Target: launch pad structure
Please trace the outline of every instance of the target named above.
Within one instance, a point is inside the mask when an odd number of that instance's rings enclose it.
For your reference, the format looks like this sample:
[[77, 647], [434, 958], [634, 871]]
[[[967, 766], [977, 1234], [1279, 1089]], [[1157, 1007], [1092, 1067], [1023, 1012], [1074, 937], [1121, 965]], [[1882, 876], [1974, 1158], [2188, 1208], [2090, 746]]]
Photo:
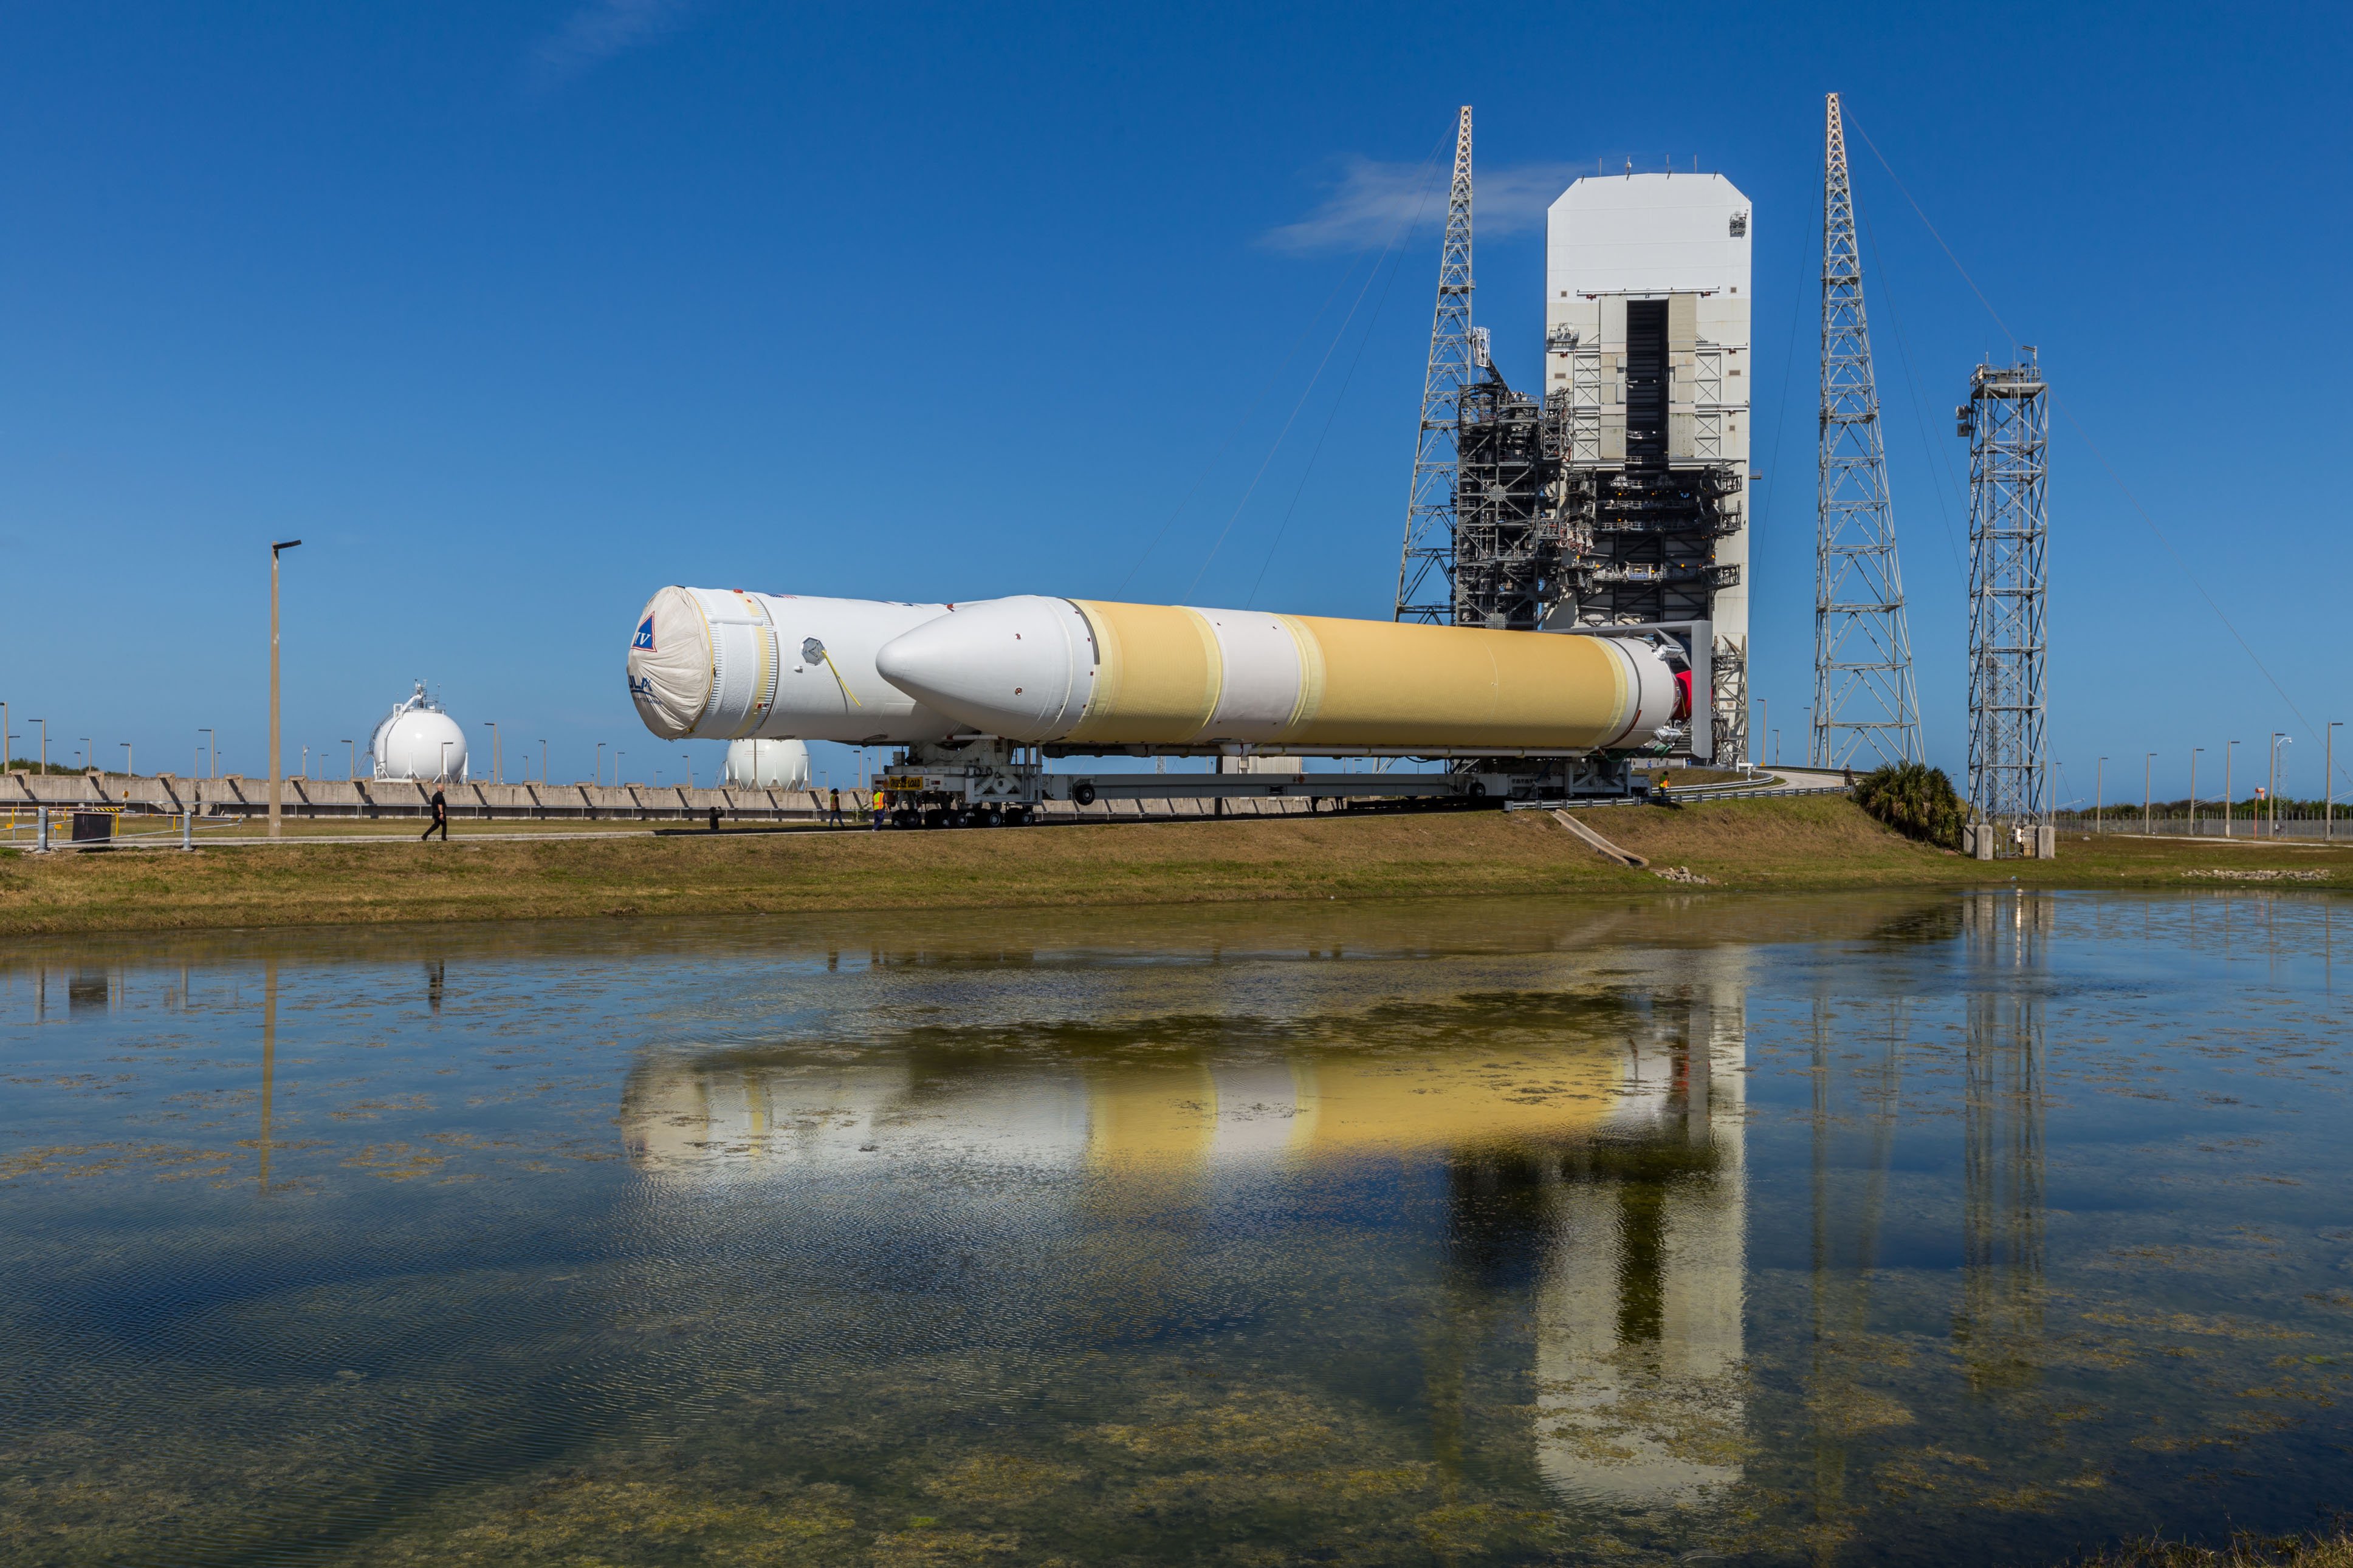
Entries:
[[[1515, 390], [1495, 363], [1487, 331], [1474, 325], [1472, 118], [1460, 109], [1393, 615], [1396, 623], [1610, 639], [1673, 673], [1680, 693], [1672, 716], [1619, 742], [1514, 751], [1445, 745], [1254, 744], [1229, 734], [1108, 747], [1092, 727], [1022, 748], [1002, 726], [909, 747], [893, 772], [892, 794], [951, 814], [1025, 810], [1038, 799], [1128, 789], [1223, 797], [1241, 794], [1562, 801], [1635, 795], [1641, 761], [1744, 763], [1748, 751], [1748, 460], [1750, 447], [1751, 208], [1746, 196], [1718, 174], [1633, 173], [1577, 178], [1548, 209], [1542, 386]], [[1045, 759], [1121, 753], [1141, 757], [1217, 756], [1215, 774], [1151, 775], [1149, 782], [1046, 773]], [[1307, 773], [1281, 752], [1436, 763], [1443, 771]], [[1229, 612], [1195, 611], [1219, 626]]]
[[[1589, 176], [1577, 179], [1548, 210], [1544, 384], [1537, 393], [1514, 390], [1496, 366], [1485, 333], [1472, 325], [1471, 110], [1461, 110], [1395, 610], [1398, 621], [1642, 638], [1668, 649], [1692, 679], [1694, 712], [1666, 756], [1735, 764], [1747, 755], [1747, 464], [1749, 443], [1750, 206], [1746, 196], [1719, 174], [1656, 174]], [[1630, 788], [1630, 758], [1617, 758], [1570, 793]], [[1526, 793], [1551, 794], [1563, 781], [1506, 766]]]

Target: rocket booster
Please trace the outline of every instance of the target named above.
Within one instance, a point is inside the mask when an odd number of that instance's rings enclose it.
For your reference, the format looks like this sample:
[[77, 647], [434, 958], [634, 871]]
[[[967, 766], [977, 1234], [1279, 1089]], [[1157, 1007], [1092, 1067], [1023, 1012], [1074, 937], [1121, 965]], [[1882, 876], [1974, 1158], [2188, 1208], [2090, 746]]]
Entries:
[[628, 660], [631, 689], [649, 728], [665, 738], [761, 735], [899, 744], [970, 732], [1076, 749], [1247, 744], [1261, 750], [1600, 751], [1642, 748], [1686, 711], [1688, 694], [1662, 652], [1632, 639], [1289, 616], [1269, 612], [1132, 605], [1028, 595], [959, 605], [911, 605], [666, 588], [647, 606]]
[[1273, 613], [1019, 596], [970, 605], [903, 633], [877, 650], [881, 676], [923, 704], [980, 731], [1021, 742], [1096, 745], [1250, 743], [1261, 748], [1315, 752], [1319, 746], [1599, 750], [1644, 743], [1673, 716], [1679, 692], [1671, 668], [1646, 647], [1597, 637], [1288, 616]]

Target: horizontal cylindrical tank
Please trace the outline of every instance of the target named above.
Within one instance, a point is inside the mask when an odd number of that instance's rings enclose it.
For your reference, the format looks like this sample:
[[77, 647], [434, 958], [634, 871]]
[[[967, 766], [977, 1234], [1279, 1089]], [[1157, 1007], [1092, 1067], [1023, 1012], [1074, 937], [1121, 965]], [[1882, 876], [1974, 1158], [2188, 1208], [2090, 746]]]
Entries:
[[741, 739], [730, 742], [726, 755], [723, 779], [728, 785], [741, 788], [799, 790], [807, 786], [810, 774], [810, 755], [806, 742], [797, 740]]
[[1023, 596], [961, 605], [860, 601], [667, 587], [643, 611], [628, 660], [630, 691], [648, 727], [661, 737], [787, 737], [898, 745], [975, 731], [1024, 743], [1195, 746], [1233, 744], [1312, 752], [1316, 747], [1569, 752], [1643, 748], [1679, 716], [1675, 671], [1648, 644], [1610, 638]]
[[1681, 695], [1673, 668], [1647, 644], [1605, 637], [1023, 596], [961, 605], [893, 639], [876, 653], [878, 673], [923, 704], [977, 731], [1021, 742], [1103, 746], [1243, 743], [1313, 753], [1319, 746], [1579, 751], [1643, 747], [1677, 717]]
[[958, 726], [883, 680], [873, 668], [874, 653], [883, 643], [951, 610], [949, 605], [799, 596], [670, 586], [658, 591], [641, 613], [626, 663], [630, 694], [646, 726], [660, 738], [789, 738], [829, 740], [852, 744], [901, 744], [944, 738]]

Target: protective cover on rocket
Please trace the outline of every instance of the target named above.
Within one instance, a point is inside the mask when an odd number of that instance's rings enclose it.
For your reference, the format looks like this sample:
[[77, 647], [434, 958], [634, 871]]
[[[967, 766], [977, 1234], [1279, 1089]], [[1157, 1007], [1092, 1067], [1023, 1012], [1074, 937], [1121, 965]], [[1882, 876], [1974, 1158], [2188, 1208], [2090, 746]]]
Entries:
[[909, 743], [968, 732], [1071, 748], [1241, 744], [1312, 752], [1316, 747], [1573, 752], [1644, 749], [1687, 710], [1688, 695], [1662, 652], [1637, 640], [1029, 596], [930, 605], [666, 588], [646, 607], [629, 657], [629, 686], [647, 725], [663, 738], [786, 735], [861, 743]]

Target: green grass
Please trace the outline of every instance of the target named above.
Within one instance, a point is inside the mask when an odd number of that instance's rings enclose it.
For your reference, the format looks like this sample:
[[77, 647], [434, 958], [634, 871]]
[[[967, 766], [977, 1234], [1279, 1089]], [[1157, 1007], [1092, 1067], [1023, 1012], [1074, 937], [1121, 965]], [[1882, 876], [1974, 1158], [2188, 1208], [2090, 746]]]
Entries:
[[[288, 925], [868, 910], [987, 908], [1683, 890], [1647, 871], [1611, 865], [1540, 811], [1303, 817], [922, 833], [638, 837], [533, 842], [472, 840], [462, 824], [447, 845], [405, 835], [363, 845], [304, 844], [0, 858], [0, 935]], [[2284, 868], [2325, 873], [2303, 887], [2353, 885], [2353, 849], [2062, 836], [2058, 860], [1979, 863], [1900, 837], [1838, 796], [1589, 810], [1584, 819], [1660, 869], [1683, 868], [1726, 892], [2009, 885], [2078, 888], [2224, 886], [2186, 872]]]
[[2122, 1545], [2081, 1560], [2081, 1568], [2353, 1568], [2353, 1535], [2340, 1530], [2320, 1534], [2277, 1539], [2242, 1534], [2223, 1547], [2207, 1547], [2155, 1539]]

